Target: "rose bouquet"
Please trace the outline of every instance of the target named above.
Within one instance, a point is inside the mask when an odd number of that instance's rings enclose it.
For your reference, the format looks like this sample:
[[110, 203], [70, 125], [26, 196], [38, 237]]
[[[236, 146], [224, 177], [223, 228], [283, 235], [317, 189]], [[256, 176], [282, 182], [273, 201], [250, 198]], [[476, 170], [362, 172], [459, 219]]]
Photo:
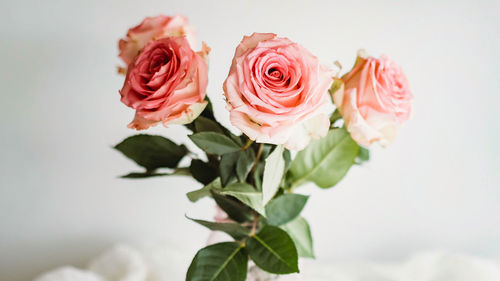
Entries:
[[[360, 51], [352, 69], [341, 78], [298, 43], [271, 33], [256, 33], [244, 37], [236, 49], [223, 90], [231, 123], [243, 133], [235, 134], [216, 120], [210, 101], [205, 93], [208, 82], [207, 58], [210, 50], [203, 42], [201, 51], [195, 52], [196, 40], [194, 30], [183, 16], [159, 16], [144, 19], [142, 23], [130, 29], [124, 39], [119, 41], [120, 57], [127, 66], [118, 70], [127, 76], [120, 92], [122, 102], [135, 110], [135, 116], [129, 127], [138, 130], [144, 130], [161, 123], [165, 126], [177, 124], [186, 126], [191, 132], [189, 139], [206, 154], [199, 157], [182, 144], [177, 144], [162, 136], [142, 134], [131, 136], [114, 147], [145, 170], [128, 174], [123, 178], [142, 178], [178, 174], [192, 177], [202, 184], [202, 188], [186, 193], [192, 203], [207, 196], [215, 200], [219, 213], [214, 222], [189, 218], [213, 231], [226, 232], [234, 240], [210, 245], [198, 251], [188, 269], [186, 281], [212, 280], [243, 281], [247, 279], [249, 260], [260, 270], [274, 274], [287, 274], [299, 272], [298, 257], [313, 258], [314, 254], [310, 229], [306, 219], [299, 216], [309, 197], [295, 192], [296, 188], [306, 183], [313, 183], [322, 188], [331, 188], [341, 180], [353, 164], [359, 164], [369, 159], [368, 146], [376, 142], [385, 145], [393, 139], [400, 124], [409, 118], [412, 96], [402, 69], [386, 57], [373, 58]], [[180, 167], [179, 163], [185, 156], [191, 159], [189, 165]]]

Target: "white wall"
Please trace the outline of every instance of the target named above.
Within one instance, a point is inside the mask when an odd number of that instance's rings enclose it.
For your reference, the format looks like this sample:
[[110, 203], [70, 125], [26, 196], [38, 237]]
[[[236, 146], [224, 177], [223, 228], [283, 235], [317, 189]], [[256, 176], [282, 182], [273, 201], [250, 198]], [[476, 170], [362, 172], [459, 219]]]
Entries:
[[[164, 240], [193, 254], [205, 241], [208, 232], [184, 218], [184, 214], [207, 218], [211, 216], [212, 204], [208, 199], [197, 205], [189, 203], [183, 193], [199, 187], [194, 181], [182, 178], [161, 178], [135, 181], [117, 179], [118, 175], [137, 169], [135, 165], [109, 147], [134, 132], [125, 127], [134, 113], [120, 102], [118, 93], [124, 77], [117, 75], [117, 40], [144, 16], [179, 13], [187, 15], [198, 30], [199, 37], [212, 47], [208, 93], [216, 105], [218, 117], [229, 125], [221, 95], [221, 85], [227, 73], [234, 50], [242, 36], [256, 31], [277, 33], [302, 44], [327, 64], [339, 59], [346, 70], [352, 65], [357, 49], [363, 47], [375, 56], [384, 52], [404, 67], [415, 96], [413, 120], [407, 123], [393, 144], [386, 149], [374, 148], [371, 163], [364, 167], [355, 167], [335, 189], [324, 191], [308, 187], [302, 190], [312, 196], [305, 213], [312, 225], [318, 259], [325, 261], [402, 259], [418, 250], [437, 249], [489, 257], [500, 257], [500, 111], [499, 107], [500, 69], [498, 1], [239, 1], [132, 1], [128, 0], [44, 1], [0, 1], [0, 117], [0, 280], [30, 280], [39, 272], [63, 264], [82, 265], [90, 257], [117, 241], [131, 242]], [[155, 128], [150, 132], [167, 135], [178, 141], [186, 141], [184, 128]]]

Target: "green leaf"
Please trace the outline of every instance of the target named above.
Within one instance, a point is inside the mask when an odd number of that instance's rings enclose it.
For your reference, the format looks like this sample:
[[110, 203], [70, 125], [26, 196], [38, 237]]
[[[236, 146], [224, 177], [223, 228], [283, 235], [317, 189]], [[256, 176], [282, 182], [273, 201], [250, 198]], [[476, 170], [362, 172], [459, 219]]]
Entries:
[[194, 178], [199, 182], [206, 185], [213, 181], [217, 176], [218, 175], [217, 170], [216, 168], [211, 165], [210, 164], [198, 159], [193, 159], [190, 165], [189, 170], [193, 177]]
[[[207, 105], [202, 112], [198, 117], [198, 118], [203, 117], [211, 120], [216, 121], [214, 116], [213, 113], [213, 109], [212, 104], [208, 96], [205, 96], [205, 100], [209, 103]], [[192, 122], [184, 125], [185, 127], [193, 132], [196, 132], [195, 122]]]
[[186, 277], [186, 281], [245, 281], [247, 275], [248, 257], [242, 245], [234, 242], [225, 242], [208, 246], [198, 251], [189, 268]]
[[340, 79], [334, 79], [334, 83], [333, 81], [331, 88], [329, 90], [330, 94], [332, 95], [343, 87], [343, 81]]
[[308, 223], [305, 219], [301, 217], [297, 217], [296, 219], [280, 227], [285, 230], [290, 236], [294, 242], [300, 257], [310, 258], [314, 258], [313, 242], [311, 233], [310, 228]]
[[283, 157], [283, 146], [279, 145], [275, 149], [265, 160], [265, 165], [263, 179], [262, 187], [263, 199], [263, 204], [266, 205], [274, 196], [278, 190], [282, 180], [284, 172], [285, 166], [285, 161]]
[[201, 116], [199, 116], [195, 121], [195, 126], [196, 132], [214, 132], [223, 134], [224, 133], [222, 129], [217, 122], [208, 118]]
[[221, 155], [233, 152], [239, 151], [240, 147], [235, 142], [225, 135], [213, 132], [203, 132], [189, 135], [189, 137], [196, 145], [209, 154], [214, 154]]
[[240, 155], [240, 151], [236, 151], [238, 152], [234, 152], [222, 155], [221, 158], [219, 166], [219, 172], [221, 177], [221, 181], [223, 186], [227, 185], [232, 179], [235, 179], [235, 170], [236, 164]]
[[172, 175], [170, 173], [166, 173], [148, 172], [131, 172], [131, 173], [124, 175], [120, 176], [120, 178], [133, 179], [137, 179], [153, 177], [166, 176]]
[[264, 163], [260, 162], [261, 163], [258, 163], [253, 173], [253, 178], [255, 186], [258, 191], [262, 191], [262, 176], [264, 168]]
[[333, 186], [339, 182], [345, 175], [354, 162], [355, 157], [358, 153], [359, 146], [350, 136], [348, 132], [343, 128], [337, 128], [329, 131], [327, 136], [318, 140], [314, 140], [303, 150], [297, 154], [290, 167], [287, 177], [293, 187], [297, 186], [305, 182], [310, 181], [323, 188], [328, 188]]
[[258, 267], [268, 272], [278, 274], [286, 274], [299, 272], [298, 265], [298, 257], [297, 250], [293, 241], [287, 233], [281, 229], [277, 227], [266, 225], [261, 231], [250, 238], [247, 242], [246, 248], [251, 258]]
[[334, 125], [336, 121], [342, 118], [342, 116], [339, 110], [337, 108], [332, 114], [330, 117], [330, 122], [332, 126]]
[[[330, 97], [332, 97], [332, 101], [334, 101], [335, 100], [337, 96], [341, 95], [344, 91], [344, 84], [342, 80], [334, 77], [334, 81], [329, 91], [330, 93]], [[336, 126], [340, 125], [336, 122], [341, 119], [342, 119], [342, 115], [339, 110], [338, 108], [337, 108], [330, 117], [330, 122], [332, 127]]]
[[220, 231], [224, 232], [228, 234], [236, 240], [238, 240], [247, 237], [250, 233], [248, 229], [237, 223], [221, 223], [206, 221], [204, 220], [194, 219], [187, 217], [189, 219], [201, 225], [206, 227], [211, 230], [216, 231]]
[[179, 168], [174, 170], [174, 172], [168, 173], [148, 172], [132, 172], [126, 175], [120, 176], [122, 178], [134, 179], [145, 178], [163, 176], [181, 175], [188, 176], [192, 174], [189, 172], [189, 168]]
[[285, 161], [285, 173], [289, 168], [290, 166], [292, 161], [291, 154], [290, 150], [286, 149], [284, 149], [283, 157]]
[[356, 158], [356, 164], [360, 164], [359, 165], [370, 160], [370, 150], [361, 146], [359, 146], [359, 151]]
[[217, 190], [222, 188], [220, 180], [220, 178], [216, 178], [216, 179], [207, 185], [202, 188], [198, 190], [192, 191], [186, 194], [188, 198], [191, 202], [195, 202], [204, 197], [209, 196], [211, 195], [211, 191], [213, 190]]
[[269, 224], [278, 226], [289, 222], [295, 219], [300, 214], [308, 200], [308, 196], [303, 195], [299, 194], [290, 194], [284, 194], [275, 198], [268, 203], [265, 208], [267, 217], [267, 220]]
[[240, 201], [232, 197], [218, 194], [216, 192], [212, 192], [212, 196], [216, 202], [219, 207], [232, 219], [238, 222], [243, 222], [248, 221], [252, 219], [252, 209]]
[[178, 167], [180, 168], [176, 168], [171, 175], [177, 175], [190, 176], [191, 174], [190, 169], [187, 167]]
[[264, 144], [263, 147], [261, 155], [261, 159], [266, 159], [269, 155], [273, 149], [274, 148], [276, 148], [276, 145], [268, 144]]
[[123, 153], [124, 155], [149, 171], [159, 168], [175, 168], [179, 162], [188, 152], [187, 148], [183, 145], [178, 145], [168, 139], [161, 136], [149, 135], [142, 134], [129, 137], [124, 140], [115, 146], [114, 148]]
[[211, 101], [208, 96], [205, 96], [205, 99], [208, 103], [204, 110], [200, 115], [200, 116], [205, 117], [212, 120], [215, 120], [215, 117], [213, 113], [213, 105]]
[[227, 186], [220, 191], [220, 194], [232, 196], [236, 198], [262, 215], [265, 216], [265, 212], [264, 207], [262, 203], [262, 193], [258, 192], [254, 187], [246, 183], [232, 183]]
[[239, 137], [230, 132], [231, 131], [224, 127], [223, 129], [225, 133], [225, 135], [231, 138], [234, 142], [238, 144], [238, 146], [242, 147], [244, 142], [241, 140], [247, 137], [244, 134]]
[[243, 151], [240, 151], [238, 160], [237, 161], [236, 170], [236, 174], [240, 182], [245, 182], [247, 177], [251, 170], [255, 159], [255, 152], [250, 148], [247, 149]]

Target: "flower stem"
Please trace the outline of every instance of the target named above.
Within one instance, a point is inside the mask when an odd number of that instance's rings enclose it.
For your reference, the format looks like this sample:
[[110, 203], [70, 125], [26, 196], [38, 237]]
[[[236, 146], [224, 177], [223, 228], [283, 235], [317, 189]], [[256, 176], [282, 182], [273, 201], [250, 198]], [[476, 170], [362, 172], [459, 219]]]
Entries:
[[254, 218], [251, 231], [250, 236], [253, 236], [255, 233], [257, 226], [259, 218], [259, 213], [258, 215], [255, 211], [254, 214]]
[[241, 148], [241, 150], [245, 150], [250, 147], [253, 142], [253, 140], [249, 139], [245, 145]]
[[257, 167], [258, 164], [261, 156], [262, 154], [264, 144], [262, 142], [259, 146], [256, 157], [255, 156], [255, 160], [252, 168], [250, 174], [254, 175], [253, 174], [254, 172]]

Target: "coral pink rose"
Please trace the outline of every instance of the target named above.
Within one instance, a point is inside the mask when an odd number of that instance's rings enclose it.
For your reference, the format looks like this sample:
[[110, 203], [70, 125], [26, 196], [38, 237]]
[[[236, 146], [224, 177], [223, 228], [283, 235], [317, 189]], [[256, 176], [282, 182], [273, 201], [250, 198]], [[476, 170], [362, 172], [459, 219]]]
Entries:
[[224, 90], [230, 112], [231, 123], [237, 127], [251, 139], [263, 143], [281, 144], [290, 149], [299, 150], [304, 148], [309, 142], [311, 138], [318, 138], [326, 135], [329, 127], [328, 111], [332, 105], [328, 94], [328, 90], [333, 81], [331, 71], [319, 63], [318, 59], [301, 46], [285, 38], [280, 38], [270, 33], [254, 33], [250, 37], [245, 36], [237, 48], [228, 76], [224, 84]]
[[152, 40], [170, 36], [185, 36], [193, 49], [195, 48], [196, 40], [194, 29], [188, 23], [188, 21], [185, 17], [178, 15], [171, 17], [163, 15], [160, 15], [155, 17], [147, 17], [138, 25], [130, 29], [127, 34], [126, 38], [119, 40], [120, 57], [127, 65], [131, 63], [135, 57], [144, 46]]
[[170, 124], [186, 124], [192, 122], [203, 110], [207, 103], [204, 99], [208, 81], [207, 74], [207, 65], [205, 59], [210, 49], [205, 46], [201, 52], [197, 53], [193, 51], [184, 37], [166, 37], [147, 44], [141, 52], [129, 66], [124, 86], [120, 92], [122, 102], [129, 107], [136, 109], [135, 119], [127, 126], [140, 130], [147, 128], [161, 122], [165, 125]]
[[388, 144], [395, 136], [399, 125], [409, 119], [411, 111], [411, 101], [413, 97], [409, 89], [407, 80], [401, 68], [387, 57], [382, 55], [379, 59], [367, 56], [360, 50], [354, 68], [342, 78], [345, 87], [333, 93], [334, 102], [340, 111], [345, 121], [347, 129], [351, 135], [360, 145], [367, 146], [377, 141], [384, 145]]

